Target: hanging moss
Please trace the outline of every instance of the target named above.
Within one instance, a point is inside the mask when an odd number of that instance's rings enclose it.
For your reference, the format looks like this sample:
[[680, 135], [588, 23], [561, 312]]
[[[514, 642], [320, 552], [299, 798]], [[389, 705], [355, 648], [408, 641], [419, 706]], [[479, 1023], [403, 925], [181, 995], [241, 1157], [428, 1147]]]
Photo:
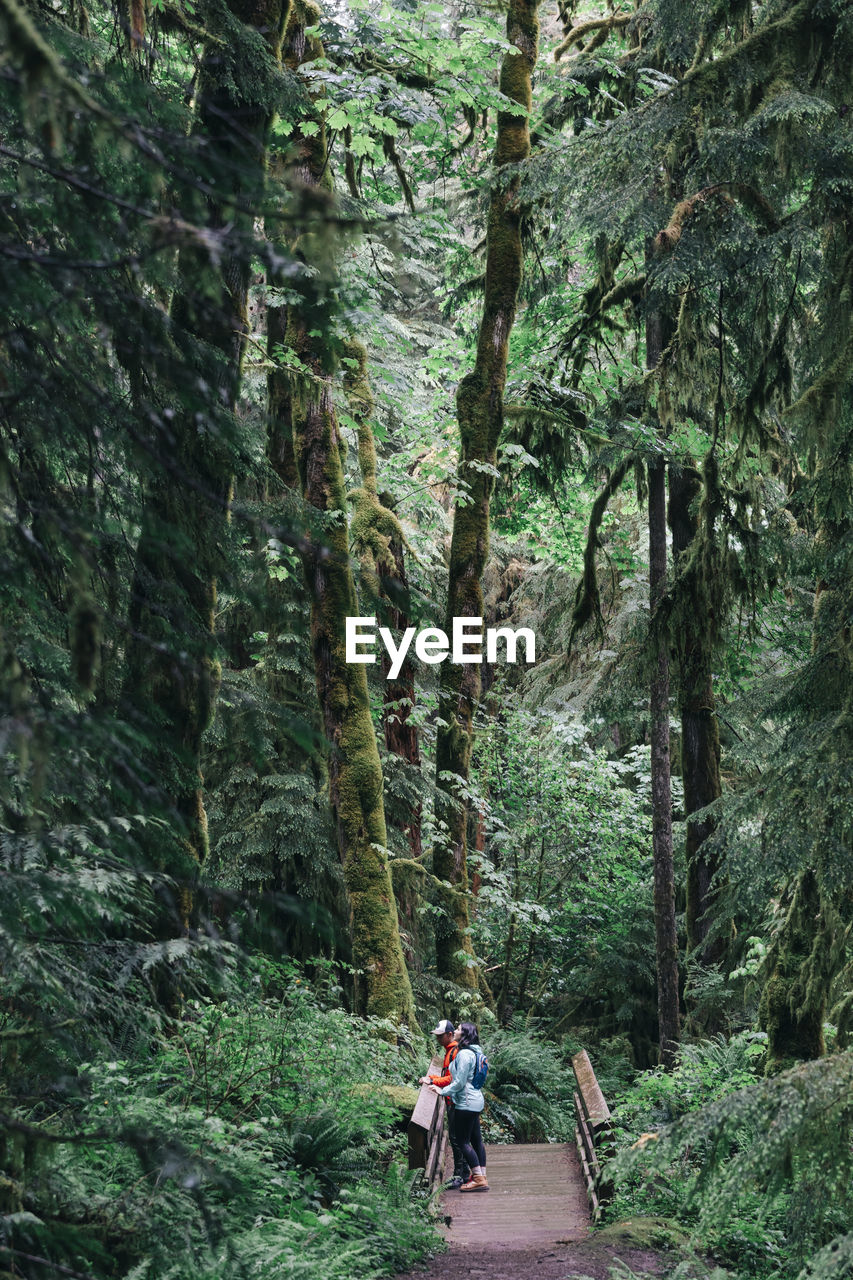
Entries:
[[827, 904], [822, 899], [816, 874], [808, 868], [790, 885], [782, 902], [783, 915], [767, 960], [767, 975], [759, 1007], [759, 1023], [768, 1036], [767, 1074], [775, 1074], [801, 1061], [821, 1057], [825, 1052], [823, 1026], [825, 1018], [833, 949], [833, 919], [825, 916]]
[[809, 0], [799, 0], [776, 20], [765, 24], [749, 34], [730, 51], [713, 60], [705, 61], [691, 69], [682, 79], [681, 86], [691, 97], [697, 97], [706, 102], [712, 101], [722, 85], [729, 84], [740, 68], [747, 63], [770, 79], [777, 78], [780, 64], [791, 56], [809, 54], [809, 40], [805, 38], [805, 32], [814, 26], [813, 6]]
[[[554, 50], [554, 60], [559, 61], [566, 52], [576, 45], [587, 53], [601, 46], [612, 32], [628, 26], [635, 18], [635, 14], [612, 14], [606, 17], [590, 19], [580, 22], [567, 31], [564, 38]], [[583, 42], [589, 35], [593, 36], [584, 49]]]

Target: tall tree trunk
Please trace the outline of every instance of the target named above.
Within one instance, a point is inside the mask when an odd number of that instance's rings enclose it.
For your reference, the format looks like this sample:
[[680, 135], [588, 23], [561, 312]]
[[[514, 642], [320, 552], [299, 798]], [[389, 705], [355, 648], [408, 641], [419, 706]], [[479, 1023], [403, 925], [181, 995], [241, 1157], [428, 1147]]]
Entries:
[[401, 947], [395, 902], [387, 860], [382, 771], [370, 710], [365, 666], [345, 662], [345, 619], [359, 614], [349, 557], [346, 499], [338, 426], [332, 403], [331, 378], [324, 378], [322, 363], [300, 317], [290, 317], [289, 342], [316, 374], [316, 390], [300, 398], [294, 412], [294, 445], [305, 504], [332, 519], [323, 522], [322, 534], [314, 530], [306, 539], [303, 560], [312, 606], [311, 639], [319, 701], [329, 750], [330, 794], [350, 907], [354, 965], [359, 973], [356, 1002], [361, 1012], [413, 1021], [412, 995]]
[[[311, 602], [311, 643], [319, 702], [328, 746], [330, 796], [350, 909], [357, 1010], [364, 1013], [414, 1023], [413, 997], [401, 947], [396, 908], [386, 853], [387, 842], [381, 765], [370, 709], [365, 665], [346, 663], [345, 618], [359, 614], [349, 554], [349, 529], [340, 432], [332, 398], [333, 345], [321, 335], [315, 318], [291, 306], [285, 336], [287, 346], [295, 352], [308, 374], [290, 397], [294, 455], [303, 499], [317, 521], [303, 541], [302, 559]], [[316, 134], [300, 138], [296, 174], [317, 199], [327, 166], [325, 129], [320, 116]], [[287, 33], [287, 57], [298, 66], [306, 52], [319, 56], [322, 49], [309, 43], [305, 28], [315, 23], [320, 13], [313, 4], [297, 3]], [[307, 236], [302, 246], [306, 254], [316, 247]]]
[[[707, 966], [721, 961], [726, 950], [725, 938], [721, 932], [713, 943], [707, 943], [715, 895], [711, 885], [719, 864], [704, 844], [716, 826], [712, 817], [694, 821], [690, 816], [709, 805], [722, 794], [719, 726], [715, 711], [712, 669], [712, 622], [702, 608], [701, 591], [692, 595], [697, 607], [680, 613], [678, 632], [673, 638], [678, 656], [682, 771], [686, 819], [687, 905], [686, 911], [688, 946]], [[669, 518], [676, 569], [684, 563], [699, 531], [698, 519], [690, 510], [701, 489], [697, 474], [669, 466]]]
[[[530, 971], [538, 939], [537, 929], [532, 925], [527, 949], [518, 988], [517, 1007], [522, 1010], [525, 1000]], [[540, 843], [540, 851], [538, 863], [536, 892], [535, 901], [541, 905], [544, 874], [546, 843], [545, 832], [543, 828]]]
[[[483, 310], [474, 369], [462, 379], [457, 394], [460, 447], [459, 477], [467, 500], [455, 507], [450, 557], [447, 623], [450, 632], [453, 617], [483, 618], [481, 578], [489, 547], [489, 517], [493, 478], [485, 468], [495, 467], [502, 423], [509, 337], [514, 321], [522, 270], [521, 213], [517, 180], [513, 179], [492, 191], [486, 234], [486, 274]], [[446, 912], [437, 933], [437, 972], [473, 993], [478, 985], [469, 930], [467, 895], [467, 843], [468, 805], [450, 776], [468, 782], [473, 738], [473, 720], [481, 689], [480, 665], [475, 662], [463, 665], [445, 662], [441, 670], [440, 713], [442, 721], [437, 740], [437, 785], [446, 798], [447, 835], [434, 853], [434, 875], [451, 885], [442, 902]], [[504, 57], [500, 75], [500, 91], [523, 108], [525, 115], [498, 112], [495, 166], [515, 164], [527, 158], [530, 148], [529, 115], [532, 98], [532, 75], [538, 53], [538, 0], [510, 0], [507, 18], [507, 38], [511, 47]]]
[[[420, 769], [421, 761], [417, 731], [410, 718], [416, 702], [415, 667], [408, 654], [396, 679], [386, 679], [382, 713], [383, 730], [387, 749], [404, 760], [414, 769]], [[399, 604], [389, 603], [388, 614], [390, 627], [400, 635], [411, 625], [402, 600], [409, 594], [403, 542], [394, 536], [390, 541], [390, 550], [394, 563], [393, 579], [400, 589]], [[419, 860], [423, 853], [421, 828], [422, 808], [418, 801], [413, 807], [403, 828], [408, 838], [412, 859]], [[390, 659], [383, 649], [382, 675], [387, 678], [390, 668]]]
[[[650, 689], [650, 726], [653, 824], [654, 904], [657, 971], [660, 1060], [665, 1067], [673, 1066], [680, 1037], [677, 938], [676, 934], [670, 769], [669, 696], [669, 660], [667, 638], [659, 634], [656, 640]], [[661, 456], [648, 464], [648, 510], [651, 625], [654, 633], [656, 608], [666, 589], [666, 467]], [[656, 368], [663, 350], [663, 320], [659, 311], [653, 309], [646, 318], [647, 366]]]
[[[394, 511], [392, 495], [378, 492], [377, 459], [372, 423], [374, 404], [368, 373], [366, 349], [362, 343], [351, 339], [344, 345], [344, 385], [352, 417], [357, 427], [361, 487], [348, 495], [353, 506], [352, 543], [361, 563], [362, 606], [370, 613], [376, 610], [383, 622], [399, 636], [409, 625], [407, 613], [409, 596], [404, 554], [405, 538]], [[417, 731], [409, 719], [416, 703], [415, 668], [409, 651], [395, 679], [389, 679], [392, 662], [384, 646], [379, 660], [383, 691], [382, 722], [386, 748], [416, 770], [420, 770], [420, 755]], [[424, 872], [422, 865], [421, 806], [419, 799], [411, 806], [400, 805], [401, 814], [396, 824], [408, 839], [410, 859], [395, 859], [390, 866], [401, 921], [405, 922], [402, 939], [408, 968], [419, 966], [418, 911], [421, 902], [420, 887]]]
[[[409, 595], [404, 553], [405, 539], [402, 528], [393, 510], [393, 496], [378, 492], [376, 449], [371, 421], [374, 408], [367, 367], [367, 352], [362, 343], [350, 339], [344, 346], [345, 369], [344, 384], [352, 417], [357, 424], [359, 464], [363, 485], [348, 496], [354, 506], [353, 541], [356, 552], [361, 558], [364, 584], [371, 599], [364, 606], [379, 609], [386, 625], [399, 635], [409, 627], [407, 612]], [[392, 663], [384, 647], [380, 661], [384, 688], [382, 719], [386, 748], [416, 768], [421, 767], [417, 731], [409, 719], [415, 704], [415, 666], [408, 652], [394, 680], [388, 678]], [[420, 809], [418, 804], [404, 826], [413, 860], [420, 859], [422, 852]]]
[[[158, 732], [161, 757], [158, 765], [180, 825], [181, 843], [187, 855], [186, 879], [206, 855], [208, 842], [200, 766], [202, 736], [213, 714], [220, 673], [213, 633], [216, 590], [228, 517], [235, 447], [233, 419], [248, 328], [249, 240], [253, 234], [251, 205], [263, 190], [269, 108], [254, 87], [267, 73], [259, 61], [234, 64], [218, 40], [205, 51], [201, 72], [198, 109], [193, 132], [205, 141], [212, 182], [229, 197], [221, 205], [207, 198], [206, 225], [221, 236], [221, 257], [213, 260], [206, 247], [182, 247], [178, 261], [179, 285], [171, 305], [172, 366], [166, 370], [160, 405], [147, 416], [155, 424], [148, 447], [159, 473], [147, 492], [132, 590], [125, 699]], [[231, 0], [229, 16], [264, 38], [266, 56], [278, 62], [288, 0]], [[184, 382], [208, 386], [205, 421], [183, 410]], [[189, 908], [189, 889], [183, 892], [181, 911], [186, 919]], [[243, 79], [234, 83], [235, 65], [242, 67]]]

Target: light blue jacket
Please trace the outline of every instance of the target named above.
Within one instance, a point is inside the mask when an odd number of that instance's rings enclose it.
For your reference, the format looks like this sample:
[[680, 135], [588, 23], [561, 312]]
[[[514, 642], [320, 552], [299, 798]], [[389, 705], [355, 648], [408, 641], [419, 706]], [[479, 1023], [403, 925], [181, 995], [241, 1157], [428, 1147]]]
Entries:
[[451, 1083], [440, 1090], [442, 1096], [448, 1096], [458, 1110], [477, 1112], [482, 1112], [485, 1105], [483, 1092], [471, 1084], [476, 1068], [476, 1053], [480, 1046], [476, 1045], [467, 1048], [461, 1048], [450, 1065]]

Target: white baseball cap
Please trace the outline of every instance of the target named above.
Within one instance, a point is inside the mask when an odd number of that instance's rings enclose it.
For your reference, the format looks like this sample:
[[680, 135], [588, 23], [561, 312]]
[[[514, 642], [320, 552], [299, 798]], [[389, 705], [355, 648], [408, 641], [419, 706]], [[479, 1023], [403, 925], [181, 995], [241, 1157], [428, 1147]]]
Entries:
[[452, 1021], [446, 1019], [439, 1021], [437, 1026], [433, 1030], [431, 1034], [438, 1036], [446, 1034], [455, 1034], [455, 1027]]

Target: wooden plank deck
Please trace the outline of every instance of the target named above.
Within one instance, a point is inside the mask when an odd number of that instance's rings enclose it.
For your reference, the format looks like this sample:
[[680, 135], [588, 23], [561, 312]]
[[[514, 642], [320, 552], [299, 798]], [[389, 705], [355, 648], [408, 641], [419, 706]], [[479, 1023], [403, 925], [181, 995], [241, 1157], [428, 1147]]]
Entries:
[[589, 1207], [576, 1148], [569, 1144], [522, 1144], [487, 1146], [487, 1173], [490, 1189], [487, 1193], [444, 1192], [442, 1199], [443, 1210], [451, 1219], [447, 1235], [450, 1245], [518, 1249], [545, 1244], [575, 1242], [586, 1238], [590, 1230]]

